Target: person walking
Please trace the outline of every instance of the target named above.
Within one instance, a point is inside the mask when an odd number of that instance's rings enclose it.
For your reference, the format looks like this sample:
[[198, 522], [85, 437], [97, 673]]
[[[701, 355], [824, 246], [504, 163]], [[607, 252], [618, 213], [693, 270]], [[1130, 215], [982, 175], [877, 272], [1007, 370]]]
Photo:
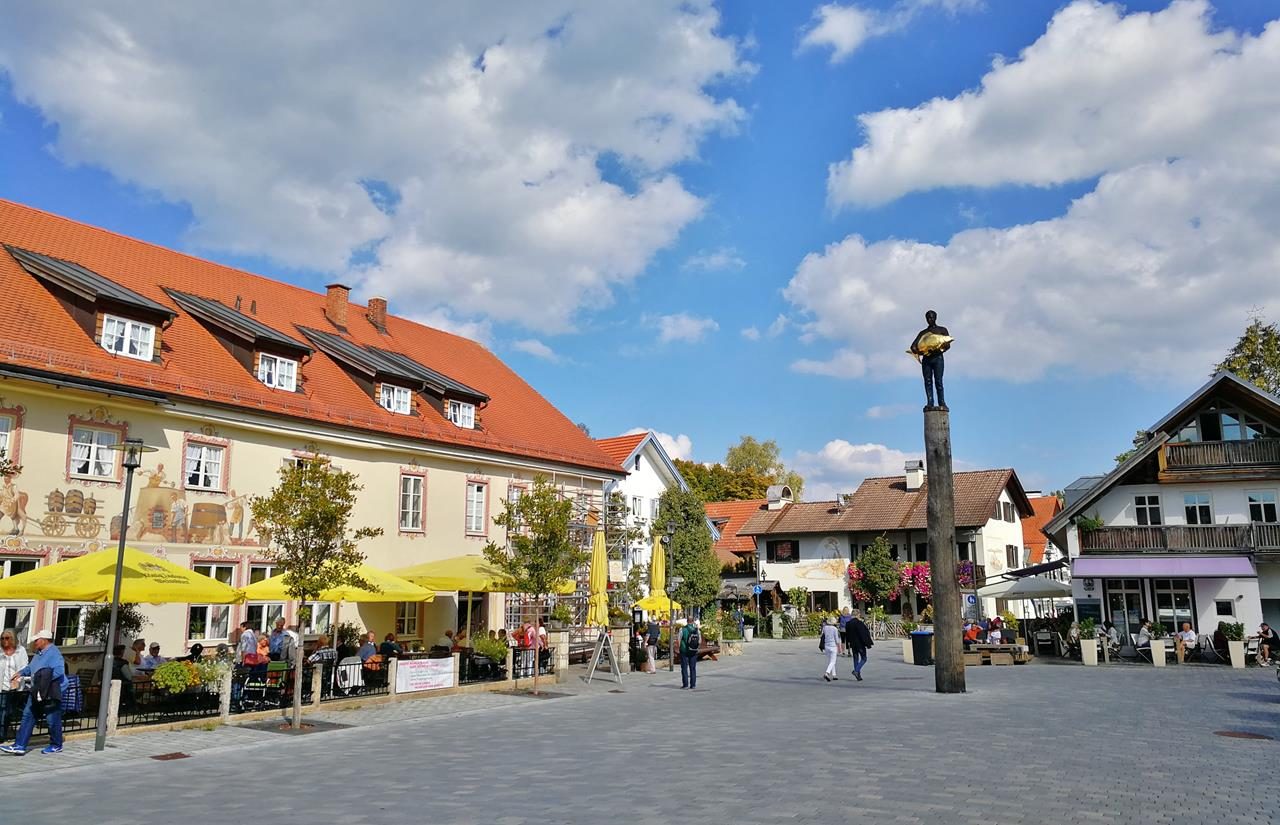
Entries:
[[852, 655], [845, 641], [847, 625], [852, 615], [850, 607], [846, 607], [841, 610], [841, 614], [837, 621], [840, 643], [840, 656]]
[[22, 677], [32, 676], [32, 686], [14, 743], [10, 745], [0, 746], [0, 752], [23, 756], [35, 727], [37, 713], [43, 713], [50, 736], [50, 744], [42, 750], [41, 754], [56, 754], [63, 751], [61, 691], [66, 677], [65, 664], [61, 653], [53, 643], [52, 632], [42, 628], [33, 636], [33, 645], [36, 651], [36, 656], [11, 679], [10, 688], [16, 688]]
[[646, 633], [647, 673], [652, 674], [656, 673], [656, 658], [660, 636], [660, 627], [658, 622], [651, 617], [647, 624]]
[[246, 620], [240, 624], [241, 632], [236, 648], [236, 662], [243, 662], [246, 656], [257, 652], [257, 645], [258, 637], [252, 622]]
[[682, 689], [696, 689], [696, 668], [701, 642], [700, 622], [696, 621], [688, 624], [685, 619], [680, 619], [676, 624], [681, 626], [679, 640], [679, 649], [682, 683]]
[[836, 664], [839, 653], [839, 633], [836, 618], [827, 618], [821, 627], [819, 649], [826, 654], [827, 665], [822, 677], [828, 682], [838, 680], [836, 676]]
[[867, 651], [873, 644], [872, 636], [868, 627], [855, 612], [846, 625], [845, 632], [845, 644], [853, 659], [853, 669], [852, 674], [857, 681], [862, 681], [861, 672], [867, 661]]

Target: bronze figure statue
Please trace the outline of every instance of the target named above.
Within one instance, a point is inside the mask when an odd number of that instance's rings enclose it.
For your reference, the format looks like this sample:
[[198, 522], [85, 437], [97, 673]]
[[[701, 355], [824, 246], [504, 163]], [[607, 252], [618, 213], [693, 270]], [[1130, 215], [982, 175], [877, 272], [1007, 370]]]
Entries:
[[[948, 410], [945, 398], [943, 381], [944, 367], [944, 354], [950, 347], [953, 339], [946, 327], [937, 324], [937, 312], [930, 310], [924, 315], [928, 326], [917, 334], [908, 352], [921, 363], [927, 402], [925, 410], [937, 409]], [[935, 406], [935, 387], [937, 402]]]

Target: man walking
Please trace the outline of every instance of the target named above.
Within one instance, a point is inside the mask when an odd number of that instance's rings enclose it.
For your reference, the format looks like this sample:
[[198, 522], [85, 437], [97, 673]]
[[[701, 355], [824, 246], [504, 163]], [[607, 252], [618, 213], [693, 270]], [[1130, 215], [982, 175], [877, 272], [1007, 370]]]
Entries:
[[12, 678], [11, 687], [17, 687], [22, 677], [32, 676], [31, 690], [14, 743], [0, 748], [0, 752], [24, 756], [36, 723], [36, 713], [43, 712], [49, 733], [51, 743], [42, 750], [41, 754], [54, 754], [62, 752], [63, 748], [61, 693], [66, 674], [64, 660], [61, 653], [53, 643], [50, 631], [43, 629], [34, 634], [33, 643], [36, 653], [34, 658]]
[[656, 673], [656, 657], [658, 646], [660, 639], [660, 627], [657, 621], [651, 618], [647, 623], [646, 634], [647, 672], [651, 674]]
[[846, 655], [852, 655], [851, 651], [844, 643], [847, 625], [853, 615], [849, 607], [845, 607], [841, 611], [838, 621], [839, 639], [839, 651], [841, 656]]
[[857, 681], [862, 681], [861, 671], [867, 661], [867, 651], [874, 644], [868, 627], [861, 619], [858, 614], [854, 612], [845, 628], [845, 644], [853, 659], [853, 669], [852, 674]]
[[681, 625], [679, 641], [679, 648], [682, 682], [682, 689], [696, 689], [696, 670], [698, 655], [701, 645], [700, 623], [696, 620], [692, 623], [686, 623], [685, 619], [680, 619], [676, 624]]

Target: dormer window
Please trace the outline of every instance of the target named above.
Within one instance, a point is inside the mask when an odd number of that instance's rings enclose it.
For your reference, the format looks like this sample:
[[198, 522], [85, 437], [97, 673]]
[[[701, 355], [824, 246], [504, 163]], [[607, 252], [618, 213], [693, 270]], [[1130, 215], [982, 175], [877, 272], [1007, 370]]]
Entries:
[[460, 428], [471, 429], [475, 429], [475, 405], [471, 403], [458, 401], [448, 401], [448, 417], [451, 422]]
[[109, 352], [138, 360], [149, 361], [153, 359], [154, 350], [155, 326], [148, 324], [104, 313], [101, 340], [101, 346]]
[[411, 394], [410, 389], [386, 383], [382, 383], [380, 391], [380, 402], [382, 407], [393, 413], [408, 415], [411, 411]]
[[263, 353], [259, 355], [258, 379], [268, 387], [292, 392], [296, 391], [296, 381], [298, 362], [294, 360]]

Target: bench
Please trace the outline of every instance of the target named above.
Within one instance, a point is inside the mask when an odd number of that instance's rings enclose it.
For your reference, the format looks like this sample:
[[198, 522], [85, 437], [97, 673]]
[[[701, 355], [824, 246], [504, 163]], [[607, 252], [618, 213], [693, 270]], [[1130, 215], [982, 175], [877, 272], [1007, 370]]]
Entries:
[[[988, 644], [973, 644], [965, 653], [965, 664], [990, 664], [994, 665], [1023, 664], [1030, 661], [1031, 657], [1021, 645], [1009, 644], [992, 645]], [[970, 657], [979, 657], [979, 662], [972, 662]]]

